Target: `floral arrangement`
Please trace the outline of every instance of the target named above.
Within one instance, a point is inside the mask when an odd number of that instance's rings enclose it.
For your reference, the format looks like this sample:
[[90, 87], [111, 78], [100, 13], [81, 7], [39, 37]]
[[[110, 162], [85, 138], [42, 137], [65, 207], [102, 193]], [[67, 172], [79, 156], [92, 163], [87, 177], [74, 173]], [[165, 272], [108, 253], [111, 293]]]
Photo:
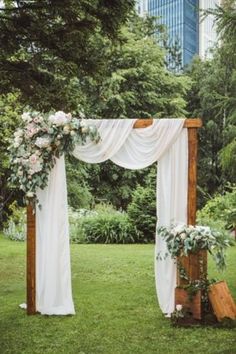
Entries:
[[26, 112], [22, 114], [22, 125], [15, 131], [13, 141], [9, 148], [11, 157], [12, 175], [10, 179], [14, 184], [19, 184], [21, 190], [25, 192], [26, 196], [26, 203], [29, 198], [36, 202], [36, 190], [39, 188], [43, 189], [47, 186], [49, 172], [55, 164], [56, 158], [60, 157], [63, 153], [72, 153], [76, 143], [83, 144], [89, 136], [92, 141], [99, 142], [99, 136], [96, 127], [87, 123], [82, 113], [78, 118], [74, 118], [70, 113], [67, 114], [61, 111], [55, 113], [44, 115], [38, 112]]
[[[167, 248], [172, 258], [183, 256], [186, 256], [190, 253], [196, 253], [202, 250], [208, 250], [212, 254], [219, 269], [224, 269], [226, 265], [225, 259], [225, 255], [224, 250], [230, 246], [230, 242], [228, 238], [224, 235], [217, 231], [205, 226], [189, 226], [182, 224], [177, 225], [173, 225], [169, 228], [161, 226], [157, 229], [158, 234], [163, 238], [164, 238], [167, 244]], [[161, 258], [161, 254], [157, 254], [157, 258]]]

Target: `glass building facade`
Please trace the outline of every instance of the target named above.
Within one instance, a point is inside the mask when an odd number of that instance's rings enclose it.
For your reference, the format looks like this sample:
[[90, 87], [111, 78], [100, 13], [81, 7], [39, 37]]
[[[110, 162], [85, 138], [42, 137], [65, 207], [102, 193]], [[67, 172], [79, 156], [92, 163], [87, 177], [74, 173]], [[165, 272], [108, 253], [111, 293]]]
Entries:
[[153, 16], [159, 17], [159, 22], [166, 26], [167, 31], [169, 39], [169, 46], [174, 45], [174, 43], [178, 43], [180, 50], [182, 58], [182, 66], [184, 66], [190, 62], [195, 54], [199, 52], [199, 5], [199, 0], [147, 0], [147, 11], [148, 15]]

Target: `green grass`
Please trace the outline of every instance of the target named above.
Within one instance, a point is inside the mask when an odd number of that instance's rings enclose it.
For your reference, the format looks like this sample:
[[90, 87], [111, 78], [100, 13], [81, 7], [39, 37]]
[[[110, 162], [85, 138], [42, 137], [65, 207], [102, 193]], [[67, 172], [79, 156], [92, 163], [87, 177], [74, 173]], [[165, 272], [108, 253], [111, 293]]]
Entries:
[[[71, 250], [72, 258], [73, 292], [76, 310], [76, 316], [26, 316], [25, 312], [17, 306], [25, 300], [25, 243], [9, 241], [0, 236], [0, 353], [46, 353], [125, 354], [140, 353], [144, 354], [159, 353], [207, 353], [232, 354], [236, 353], [236, 329], [230, 329], [205, 327], [189, 328], [176, 328], [172, 327], [169, 320], [163, 317], [157, 304], [154, 285], [153, 262], [153, 245], [72, 245]], [[236, 247], [232, 247], [229, 252], [227, 273], [218, 275], [210, 262], [210, 276], [224, 278], [227, 282], [236, 299]]]

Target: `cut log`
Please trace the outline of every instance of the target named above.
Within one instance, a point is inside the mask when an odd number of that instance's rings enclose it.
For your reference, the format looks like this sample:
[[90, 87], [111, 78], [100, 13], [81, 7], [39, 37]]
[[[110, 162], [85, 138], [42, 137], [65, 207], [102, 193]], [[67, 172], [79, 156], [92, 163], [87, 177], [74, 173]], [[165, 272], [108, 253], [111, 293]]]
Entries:
[[201, 313], [201, 291], [199, 291], [195, 294], [191, 300], [189, 297], [189, 295], [187, 291], [183, 288], [176, 287], [175, 292], [175, 306], [179, 304], [181, 304], [185, 310], [186, 310], [192, 313], [193, 318], [199, 320], [202, 318]]
[[216, 317], [219, 322], [225, 318], [229, 318], [233, 320], [236, 319], [236, 306], [228, 287], [225, 281], [220, 281], [210, 286], [208, 296], [209, 294], [209, 299]]

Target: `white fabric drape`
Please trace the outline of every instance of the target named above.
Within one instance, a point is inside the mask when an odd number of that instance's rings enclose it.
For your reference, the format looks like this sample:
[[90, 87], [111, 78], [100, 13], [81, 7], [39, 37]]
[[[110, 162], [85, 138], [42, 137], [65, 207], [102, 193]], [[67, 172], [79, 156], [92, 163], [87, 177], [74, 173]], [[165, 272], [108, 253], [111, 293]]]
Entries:
[[[135, 120], [126, 119], [122, 120], [89, 120], [87, 124], [95, 124], [99, 131], [102, 140], [97, 144], [88, 140], [84, 146], [77, 145], [72, 155], [81, 160], [91, 163], [99, 163], [109, 159], [118, 165], [130, 169], [139, 169], [147, 167], [158, 160], [157, 200], [158, 204], [157, 214], [159, 221], [159, 225], [168, 225], [172, 222], [186, 222], [187, 210], [187, 166], [188, 160], [187, 129], [183, 129], [184, 119], [168, 119], [154, 120], [153, 124], [146, 128], [133, 129]], [[37, 310], [42, 313], [53, 314], [69, 314], [74, 313], [74, 309], [71, 295], [69, 255], [68, 223], [66, 193], [64, 159], [60, 158], [51, 174], [48, 187], [38, 195], [43, 211], [37, 211], [37, 273], [39, 277], [37, 281]], [[176, 282], [176, 267], [173, 260], [169, 257], [161, 261], [155, 261], [155, 270], [157, 286], [157, 293], [160, 306], [164, 313], [171, 313], [174, 309], [174, 289]], [[166, 244], [157, 237], [156, 252], [166, 252]]]
[[57, 160], [56, 164], [50, 173], [48, 186], [43, 190], [38, 191], [37, 196], [42, 207], [41, 209], [37, 208], [36, 213], [36, 309], [43, 314], [52, 315], [59, 315], [74, 314], [75, 312], [72, 298], [69, 239], [68, 209], [67, 202], [67, 193], [64, 155]]

